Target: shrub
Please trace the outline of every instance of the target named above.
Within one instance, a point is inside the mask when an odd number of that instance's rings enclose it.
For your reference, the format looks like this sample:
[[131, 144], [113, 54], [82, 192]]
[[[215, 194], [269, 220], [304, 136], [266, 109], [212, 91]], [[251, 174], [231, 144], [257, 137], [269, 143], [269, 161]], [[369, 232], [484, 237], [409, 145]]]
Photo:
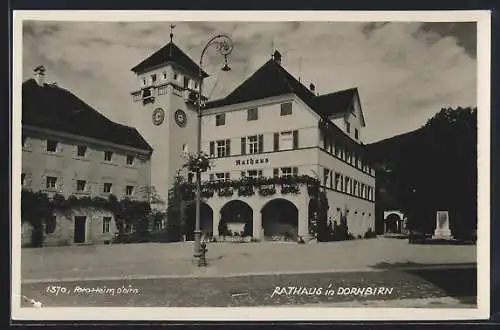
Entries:
[[375, 231], [370, 227], [365, 233], [364, 236], [364, 238], [376, 238], [377, 236]]

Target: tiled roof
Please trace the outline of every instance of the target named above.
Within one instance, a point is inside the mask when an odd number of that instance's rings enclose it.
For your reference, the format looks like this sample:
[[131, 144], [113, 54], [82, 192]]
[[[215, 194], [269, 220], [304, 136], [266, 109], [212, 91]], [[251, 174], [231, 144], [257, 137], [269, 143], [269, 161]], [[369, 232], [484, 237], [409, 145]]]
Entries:
[[[131, 69], [135, 73], [140, 73], [146, 71], [151, 68], [171, 62], [176, 64], [192, 73], [198, 74], [200, 68], [194, 61], [172, 42], [169, 43], [157, 51], [147, 58]], [[204, 78], [208, 77], [208, 74], [202, 70], [202, 74]]]
[[135, 128], [130, 127], [113, 122], [73, 94], [67, 90], [51, 84], [45, 84], [41, 86], [33, 79], [29, 79], [22, 84], [22, 124], [88, 137], [117, 144], [124, 146], [134, 147], [143, 150], [152, 151], [152, 148]]
[[353, 88], [333, 93], [317, 96], [289, 73], [279, 64], [271, 58], [251, 76], [240, 85], [232, 92], [224, 98], [212, 101], [206, 103], [205, 109], [214, 108], [229, 105], [292, 93], [295, 94], [304, 102], [323, 118], [327, 118], [337, 114], [342, 114], [349, 110], [350, 105], [357, 92], [357, 88]]

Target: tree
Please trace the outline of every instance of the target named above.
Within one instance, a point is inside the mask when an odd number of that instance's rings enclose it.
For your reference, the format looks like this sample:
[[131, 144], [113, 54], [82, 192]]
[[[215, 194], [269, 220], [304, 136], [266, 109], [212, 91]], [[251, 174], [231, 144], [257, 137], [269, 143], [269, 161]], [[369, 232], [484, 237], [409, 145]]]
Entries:
[[185, 210], [186, 184], [187, 184], [183, 176], [178, 172], [175, 178], [174, 183], [172, 187], [169, 191], [167, 213], [167, 218], [166, 229], [167, 235], [171, 241], [180, 241], [182, 236], [185, 231], [186, 224], [185, 223], [184, 208]]
[[27, 221], [32, 227], [31, 245], [37, 247], [42, 246], [44, 234], [43, 232], [44, 224], [53, 216], [53, 208], [47, 195], [41, 192], [34, 192], [26, 190], [23, 190], [21, 194], [21, 221], [23, 222]]
[[477, 108], [460, 108], [455, 109], [449, 108], [443, 109], [428, 121], [418, 132], [405, 148], [400, 149], [392, 164], [392, 170], [389, 175], [391, 181], [397, 183], [393, 188], [398, 203], [407, 217], [409, 229], [416, 229], [431, 233], [435, 227], [435, 215], [437, 210], [448, 210], [450, 215], [450, 224], [452, 232], [455, 237], [465, 237], [470, 235], [477, 226]]

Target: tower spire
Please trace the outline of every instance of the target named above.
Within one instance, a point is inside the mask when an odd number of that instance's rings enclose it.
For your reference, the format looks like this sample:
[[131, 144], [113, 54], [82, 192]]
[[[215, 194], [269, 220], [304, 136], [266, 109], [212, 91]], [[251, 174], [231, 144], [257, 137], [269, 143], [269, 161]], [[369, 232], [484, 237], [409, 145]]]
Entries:
[[271, 54], [271, 58], [274, 58], [274, 53], [275, 49], [274, 38], [272, 38], [272, 42], [271, 49], [272, 47]]
[[173, 29], [177, 26], [173, 24], [171, 24], [170, 27], [170, 40], [171, 44], [173, 42], [173, 38], [174, 34], [173, 33]]
[[299, 82], [301, 82], [302, 66], [302, 59], [299, 55], [299, 80], [298, 78]]

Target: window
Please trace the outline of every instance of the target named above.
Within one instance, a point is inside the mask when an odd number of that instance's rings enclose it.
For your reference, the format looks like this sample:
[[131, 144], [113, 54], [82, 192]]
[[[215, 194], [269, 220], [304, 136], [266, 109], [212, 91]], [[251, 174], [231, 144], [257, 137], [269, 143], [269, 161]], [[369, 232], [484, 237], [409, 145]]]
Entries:
[[113, 152], [107, 151], [105, 151], [104, 158], [105, 161], [111, 162], [112, 160]]
[[85, 157], [86, 155], [87, 150], [87, 146], [82, 145], [78, 145], [77, 148], [77, 157]]
[[355, 130], [355, 139], [359, 139], [359, 131], [356, 127]]
[[133, 165], [134, 163], [134, 156], [132, 155], [127, 155], [126, 158], [126, 164], [129, 165]]
[[189, 83], [190, 81], [189, 77], [184, 76], [183, 82], [183, 86], [184, 88], [188, 88], [189, 87]]
[[256, 136], [252, 136], [248, 137], [248, 140], [249, 154], [253, 154], [258, 153], [258, 137]]
[[230, 140], [228, 139], [226, 140], [220, 140], [216, 141], [217, 145], [217, 157], [225, 157], [230, 155]]
[[290, 102], [285, 103], [281, 104], [281, 108], [280, 115], [282, 116], [291, 115], [292, 113], [292, 103]]
[[158, 89], [158, 95], [163, 95], [167, 93], [167, 86], [165, 85], [163, 86], [159, 86]]
[[224, 172], [226, 173], [216, 173], [216, 178], [218, 182], [229, 181], [230, 179], [230, 173], [228, 172]]
[[188, 150], [188, 144], [183, 144], [182, 149], [183, 153], [188, 153], [189, 148]]
[[47, 140], [47, 145], [46, 150], [49, 152], [56, 152], [57, 150], [58, 142], [54, 140]]
[[106, 193], [111, 193], [112, 191], [112, 183], [104, 183], [103, 188], [103, 192]]
[[49, 176], [47, 176], [46, 179], [46, 188], [49, 189], [55, 189], [57, 186], [57, 177]]
[[147, 83], [147, 82], [146, 78], [142, 78], [142, 84], [144, 87]]
[[153, 83], [156, 82], [157, 78], [157, 75], [156, 74], [152, 74], [151, 76], [151, 80]]
[[341, 183], [340, 178], [341, 180], [341, 175], [339, 173], [335, 173], [335, 190], [339, 190], [340, 192], [341, 188]]
[[293, 135], [292, 131], [287, 131], [285, 132], [281, 132], [280, 135], [280, 140], [279, 144], [280, 146], [280, 150], [288, 150], [293, 149]]
[[165, 71], [163, 72], [162, 73], [162, 79], [165, 80], [167, 79], [167, 72]]
[[255, 179], [259, 177], [262, 177], [263, 175], [263, 171], [261, 170], [249, 170], [248, 173], [248, 177]]
[[111, 217], [103, 217], [102, 233], [109, 233], [110, 231], [110, 229]]
[[247, 121], [253, 121], [258, 119], [258, 108], [247, 109]]
[[84, 180], [77, 180], [77, 190], [78, 192], [82, 192], [86, 190], [86, 181]]
[[45, 225], [45, 233], [47, 234], [51, 234], [55, 232], [57, 217], [58, 216], [52, 215], [47, 221]]
[[346, 122], [346, 132], [349, 133], [350, 133], [350, 123], [348, 122]]
[[225, 125], [225, 114], [217, 114], [216, 117], [216, 126], [220, 126]]
[[126, 196], [132, 196], [133, 194], [134, 186], [128, 185], [127, 184], [125, 191]]
[[21, 186], [24, 187], [25, 185], [26, 175], [27, 174], [23, 173], [21, 175]]
[[324, 169], [323, 176], [323, 185], [326, 186], [327, 186], [329, 179], [329, 171], [330, 173], [329, 169], [324, 168], [323, 171]]
[[188, 179], [187, 179], [189, 184], [191, 184], [193, 181], [194, 174], [191, 172], [189, 172], [188, 175]]
[[344, 181], [344, 192], [349, 193], [350, 193], [350, 178], [348, 177], [346, 177]]
[[296, 167], [282, 167], [281, 170], [281, 176], [284, 177], [297, 176], [298, 174], [298, 168]]
[[178, 80], [178, 73], [174, 73], [173, 78], [174, 80]]

